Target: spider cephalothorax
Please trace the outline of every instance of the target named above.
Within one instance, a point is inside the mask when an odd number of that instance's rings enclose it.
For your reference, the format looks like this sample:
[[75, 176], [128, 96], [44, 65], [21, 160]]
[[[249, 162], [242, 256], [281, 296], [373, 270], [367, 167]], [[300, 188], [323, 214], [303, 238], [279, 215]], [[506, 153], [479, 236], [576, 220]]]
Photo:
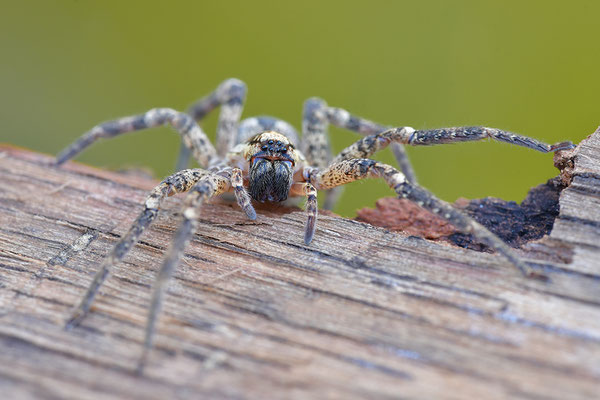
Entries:
[[[186, 245], [198, 227], [198, 211], [207, 199], [229, 191], [234, 193], [241, 208], [251, 220], [257, 217], [250, 200], [280, 202], [291, 196], [305, 196], [307, 218], [304, 241], [307, 246], [313, 238], [317, 214], [317, 189], [326, 190], [325, 206], [330, 208], [336, 197], [335, 187], [364, 178], [382, 178], [395, 193], [444, 218], [461, 231], [470, 234], [501, 254], [524, 274], [530, 275], [530, 267], [508, 246], [488, 230], [461, 212], [417, 185], [402, 145], [430, 145], [490, 138], [544, 152], [572, 148], [570, 141], [551, 146], [527, 137], [496, 129], [483, 127], [462, 127], [418, 131], [409, 127], [390, 128], [355, 116], [342, 109], [328, 106], [323, 100], [313, 98], [305, 101], [301, 143], [294, 128], [286, 122], [272, 117], [257, 117], [240, 120], [246, 89], [244, 83], [236, 79], [229, 79], [221, 84], [214, 92], [197, 102], [185, 113], [166, 108], [154, 109], [142, 114], [97, 125], [56, 157], [59, 165], [73, 157], [98, 138], [115, 136], [127, 132], [170, 123], [180, 134], [183, 142], [179, 165], [181, 170], [163, 180], [147, 197], [142, 211], [132, 226], [104, 260], [82, 300], [68, 321], [68, 326], [76, 325], [89, 311], [93, 299], [114, 265], [121, 261], [158, 214], [158, 209], [166, 197], [176, 193], [188, 192], [181, 215], [182, 220], [164, 259], [152, 293], [143, 353], [137, 368], [142, 369], [153, 339], [155, 325], [166, 283], [183, 254]], [[327, 138], [327, 127], [329, 123], [367, 135], [341, 152], [332, 160]], [[215, 148], [196, 122], [218, 106], [222, 106]], [[389, 145], [392, 149], [403, 172], [391, 166], [369, 159], [371, 155]], [[190, 151], [202, 168], [186, 169]], [[299, 143], [304, 155], [294, 147]]]
[[287, 137], [275, 131], [266, 131], [251, 138], [244, 147], [244, 158], [248, 164], [248, 192], [253, 199], [260, 202], [280, 202], [287, 199], [292, 185], [295, 166], [298, 160], [298, 153]]

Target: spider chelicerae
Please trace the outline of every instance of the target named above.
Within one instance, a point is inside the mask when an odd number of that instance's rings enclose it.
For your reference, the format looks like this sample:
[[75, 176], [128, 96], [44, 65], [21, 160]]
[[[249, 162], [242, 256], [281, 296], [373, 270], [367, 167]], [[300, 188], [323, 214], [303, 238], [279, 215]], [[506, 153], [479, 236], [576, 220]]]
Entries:
[[[114, 265], [121, 261], [156, 217], [161, 204], [166, 197], [187, 191], [180, 224], [165, 255], [153, 288], [142, 354], [136, 371], [142, 371], [153, 342], [156, 322], [166, 285], [198, 225], [198, 214], [202, 205], [207, 199], [232, 191], [240, 207], [251, 220], [257, 217], [252, 202], [281, 202], [292, 196], [305, 196], [307, 219], [304, 237], [305, 244], [309, 245], [314, 235], [318, 209], [317, 190], [326, 190], [324, 208], [331, 208], [337, 196], [336, 187], [365, 178], [381, 178], [399, 197], [408, 199], [445, 219], [462, 232], [468, 233], [501, 254], [524, 275], [533, 275], [530, 267], [498, 237], [466, 215], [418, 185], [402, 145], [429, 145], [479, 140], [488, 138], [545, 152], [550, 152], [572, 148], [572, 142], [563, 142], [552, 145], [506, 131], [484, 127], [458, 127], [428, 130], [416, 130], [410, 127], [390, 128], [353, 115], [341, 108], [329, 107], [322, 99], [310, 98], [304, 104], [301, 140], [290, 123], [271, 117], [254, 117], [240, 121], [246, 93], [246, 85], [238, 79], [228, 79], [219, 85], [214, 92], [194, 103], [186, 113], [167, 108], [157, 108], [140, 115], [125, 117], [95, 126], [57, 156], [57, 165], [63, 164], [98, 139], [114, 137], [123, 133], [169, 124], [181, 135], [182, 145], [176, 173], [168, 177], [152, 190], [145, 201], [143, 209], [131, 227], [103, 261], [87, 291], [67, 322], [67, 328], [77, 325], [89, 312], [92, 301]], [[330, 124], [366, 135], [333, 158], [328, 144], [327, 129]], [[220, 105], [220, 109], [215, 148], [197, 122]], [[392, 149], [402, 171], [368, 158], [389, 145]], [[191, 154], [202, 168], [186, 169]]]

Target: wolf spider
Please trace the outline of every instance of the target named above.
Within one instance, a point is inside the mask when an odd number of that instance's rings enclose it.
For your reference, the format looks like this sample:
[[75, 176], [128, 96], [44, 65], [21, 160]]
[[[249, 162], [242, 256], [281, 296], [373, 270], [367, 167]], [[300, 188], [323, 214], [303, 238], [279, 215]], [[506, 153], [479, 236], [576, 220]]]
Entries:
[[[309, 98], [304, 105], [301, 141], [292, 125], [273, 117], [254, 117], [240, 121], [246, 90], [245, 84], [238, 79], [228, 79], [219, 85], [214, 92], [196, 102], [186, 113], [167, 108], [157, 108], [140, 115], [125, 117], [95, 126], [57, 156], [57, 165], [63, 164], [98, 139], [112, 137], [128, 132], [169, 124], [181, 135], [182, 143], [178, 171], [165, 179], [151, 191], [144, 203], [144, 208], [131, 227], [103, 261], [87, 291], [67, 322], [67, 327], [76, 326], [87, 314], [94, 298], [113, 266], [121, 261], [156, 217], [164, 198], [187, 191], [180, 223], [164, 259], [153, 287], [143, 349], [136, 371], [142, 371], [153, 342], [156, 322], [166, 285], [198, 225], [198, 214], [203, 203], [209, 198], [227, 192], [233, 192], [238, 203], [249, 219], [257, 219], [251, 202], [281, 202], [292, 196], [305, 196], [307, 219], [303, 241], [307, 246], [313, 238], [317, 216], [317, 190], [330, 189], [364, 178], [382, 178], [395, 193], [444, 218], [462, 232], [470, 234], [500, 253], [524, 275], [532, 274], [530, 268], [499, 238], [469, 217], [416, 184], [415, 178], [402, 145], [429, 145], [479, 140], [488, 138], [545, 152], [551, 152], [571, 148], [570, 141], [549, 145], [527, 137], [488, 127], [461, 127], [427, 130], [416, 130], [410, 127], [391, 128], [357, 117], [342, 109], [328, 106], [322, 99]], [[343, 150], [332, 161], [327, 136], [328, 123], [367, 135]], [[215, 148], [197, 122], [218, 106], [221, 106]], [[391, 166], [369, 159], [371, 155], [390, 145], [403, 172]], [[330, 208], [336, 197], [335, 190], [327, 190], [325, 208]], [[202, 168], [186, 169], [190, 152]]]

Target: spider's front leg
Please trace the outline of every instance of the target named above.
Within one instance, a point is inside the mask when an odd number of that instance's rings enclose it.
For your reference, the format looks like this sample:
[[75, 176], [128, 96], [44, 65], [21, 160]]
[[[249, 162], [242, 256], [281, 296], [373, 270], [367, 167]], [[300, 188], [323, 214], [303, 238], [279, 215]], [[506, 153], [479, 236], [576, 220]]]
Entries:
[[307, 198], [306, 205], [307, 220], [305, 230], [305, 235], [304, 240], [307, 245], [311, 242], [314, 235], [318, 211], [317, 192], [314, 186], [307, 182], [304, 186], [304, 191]]
[[198, 212], [206, 200], [233, 188], [238, 203], [250, 219], [256, 219], [256, 213], [250, 202], [250, 197], [243, 187], [242, 173], [241, 169], [233, 168], [229, 173], [219, 174], [209, 174], [200, 179], [191, 189], [186, 197], [181, 222], [167, 251], [153, 287], [145, 334], [144, 347], [137, 368], [137, 373], [142, 373], [153, 342], [157, 318], [160, 310], [165, 289], [168, 281], [184, 253], [186, 247], [198, 227]]
[[391, 166], [369, 159], [347, 159], [338, 162], [334, 162], [331, 166], [315, 175], [310, 176], [311, 183], [318, 189], [327, 189], [365, 178], [383, 178], [390, 188], [394, 190], [399, 197], [409, 199], [421, 207], [443, 218], [456, 227], [459, 231], [470, 234], [507, 258], [524, 276], [535, 276], [527, 264], [519, 258], [515, 252], [498, 237], [481, 225], [446, 202], [437, 198], [427, 190], [407, 181], [402, 173]]
[[92, 303], [99, 289], [110, 273], [111, 269], [125, 257], [139, 239], [144, 232], [155, 219], [162, 203], [166, 197], [185, 192], [191, 189], [197, 182], [211, 178], [218, 181], [224, 179], [229, 182], [234, 190], [239, 205], [250, 219], [256, 219], [256, 212], [251, 204], [249, 196], [243, 187], [242, 174], [241, 170], [236, 168], [223, 171], [228, 178], [223, 178], [203, 169], [190, 169], [180, 171], [168, 177], [149, 193], [144, 204], [144, 208], [125, 235], [119, 241], [108, 256], [104, 259], [95, 275], [93, 280], [80, 302], [66, 322], [67, 329], [77, 326], [89, 312]]
[[109, 275], [110, 271], [116, 264], [122, 260], [135, 244], [143, 233], [156, 217], [163, 200], [168, 196], [187, 191], [198, 181], [210, 173], [200, 169], [194, 169], [190, 170], [182, 170], [164, 180], [150, 192], [146, 199], [143, 210], [136, 219], [126, 234], [122, 237], [109, 254], [102, 262], [99, 269], [95, 275], [93, 280], [79, 304], [67, 321], [66, 326], [68, 328], [78, 325], [81, 321], [88, 313], [92, 303], [100, 287]]
[[[318, 212], [317, 191], [311, 183], [307, 182], [297, 182], [292, 186], [290, 196], [300, 196], [304, 195], [306, 198], [305, 212], [306, 212], [307, 219], [305, 227], [304, 242], [308, 245], [312, 240], [314, 236]], [[306, 169], [308, 170], [316, 171], [315, 169]]]

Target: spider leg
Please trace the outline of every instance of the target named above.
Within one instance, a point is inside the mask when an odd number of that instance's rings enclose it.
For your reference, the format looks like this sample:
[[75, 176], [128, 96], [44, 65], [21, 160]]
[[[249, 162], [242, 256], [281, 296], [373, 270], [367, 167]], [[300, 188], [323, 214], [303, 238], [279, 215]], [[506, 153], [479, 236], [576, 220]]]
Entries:
[[243, 185], [243, 173], [241, 169], [237, 168], [233, 168], [231, 172], [230, 183], [231, 181], [231, 186], [234, 190], [237, 202], [241, 209], [245, 212], [249, 219], [255, 220], [257, 216], [254, 208], [251, 203], [251, 198], [247, 191]]
[[325, 111], [327, 107], [326, 101], [316, 98], [311, 98], [305, 101], [302, 120], [302, 136], [301, 151], [305, 156], [309, 165], [319, 168], [325, 168], [331, 162], [331, 151], [327, 133], [328, 123]]
[[169, 123], [179, 132], [185, 145], [191, 149], [195, 158], [201, 166], [208, 166], [210, 161], [216, 156], [216, 151], [206, 135], [193, 119], [188, 115], [169, 108], [155, 108], [143, 114], [126, 117], [100, 124], [94, 127], [83, 135], [76, 141], [62, 151], [57, 157], [56, 164], [60, 165], [75, 156], [98, 139], [103, 138], [110, 138], [125, 133], [158, 126]]
[[527, 276], [533, 275], [530, 267], [517, 256], [514, 251], [499, 238], [484, 227], [446, 202], [437, 198], [427, 190], [415, 184], [408, 182], [401, 172], [390, 166], [373, 160], [361, 158], [362, 159], [348, 159], [335, 162], [325, 170], [309, 176], [310, 182], [318, 189], [327, 189], [365, 178], [383, 178], [390, 188], [394, 190], [399, 197], [409, 199], [421, 207], [443, 218], [453, 225], [462, 232], [470, 234], [504, 256], [523, 274]]
[[333, 162], [336, 163], [344, 160], [362, 158], [367, 158], [376, 152], [382, 150], [392, 143], [400, 143], [407, 144], [411, 134], [414, 132], [414, 129], [407, 127], [402, 127], [400, 128], [393, 128], [382, 132], [367, 136], [361, 139], [344, 149], [334, 158]]
[[[302, 125], [302, 134], [301, 151], [305, 156], [309, 165], [319, 168], [324, 168], [330, 163], [332, 156], [329, 140], [328, 133], [327, 103], [323, 100], [318, 98], [310, 98], [304, 102]], [[329, 210], [333, 209], [342, 192], [343, 188], [335, 188], [326, 192], [323, 208]]]
[[426, 130], [415, 130], [410, 127], [400, 127], [390, 129], [380, 133], [364, 137], [340, 152], [333, 162], [356, 158], [366, 158], [386, 147], [391, 143], [400, 143], [412, 145], [429, 145], [469, 141], [475, 141], [490, 138], [495, 140], [529, 148], [542, 152], [551, 152], [573, 148], [573, 144], [569, 142], [562, 142], [552, 145], [546, 144], [534, 139], [498, 129], [482, 127], [463, 127]]
[[304, 192], [307, 198], [305, 209], [307, 214], [307, 220], [305, 228], [305, 233], [304, 240], [307, 245], [312, 241], [315, 231], [316, 223], [318, 212], [317, 191], [313, 185], [308, 182], [304, 184]]
[[[390, 128], [360, 117], [354, 116], [344, 109], [335, 107], [328, 107], [326, 111], [329, 119], [331, 123], [337, 126], [366, 135], [373, 135], [384, 131]], [[408, 181], [412, 183], [417, 183], [416, 175], [403, 145], [398, 142], [391, 143], [391, 149], [400, 168]]]
[[457, 127], [427, 130], [415, 130], [408, 138], [407, 143], [412, 146], [421, 145], [431, 145], [445, 143], [451, 143], [467, 141], [476, 141], [489, 138], [502, 142], [525, 147], [545, 153], [574, 148], [574, 145], [570, 142], [562, 142], [550, 145], [534, 139], [514, 133], [493, 128], [476, 126], [473, 127]]
[[207, 199], [222, 193], [230, 188], [230, 179], [216, 174], [210, 174], [198, 181], [191, 189], [185, 199], [184, 210], [182, 214], [182, 220], [166, 253], [153, 287], [145, 334], [144, 347], [137, 366], [137, 373], [142, 374], [149, 352], [152, 347], [157, 319], [160, 310], [165, 289], [170, 278], [184, 253], [185, 248], [198, 227], [198, 213], [201, 206]]
[[[247, 90], [245, 83], [235, 78], [231, 78], [224, 81], [210, 94], [192, 104], [188, 109], [188, 113], [194, 120], [198, 121], [202, 119], [210, 112], [220, 105], [221, 107], [217, 129], [217, 152], [222, 158], [236, 144], [237, 132], [237, 127], [240, 120]], [[185, 141], [181, 146], [176, 166], [177, 171], [186, 167], [189, 163], [190, 151]]]
[[200, 169], [189, 169], [180, 171], [164, 180], [150, 192], [146, 199], [143, 210], [139, 215], [127, 233], [122, 237], [109, 254], [103, 261], [93, 280], [79, 304], [67, 321], [66, 326], [68, 328], [78, 325], [81, 321], [88, 313], [91, 305], [100, 287], [108, 276], [112, 267], [121, 261], [139, 239], [142, 234], [157, 216], [162, 201], [168, 196], [178, 193], [188, 191], [197, 182], [211, 173]]
[[[326, 168], [332, 157], [327, 134], [328, 123], [365, 135], [371, 135], [384, 131], [389, 128], [366, 119], [351, 114], [346, 110], [335, 107], [329, 107], [324, 100], [317, 98], [311, 98], [304, 103], [303, 124], [303, 141], [302, 150], [307, 158], [309, 164], [321, 168]], [[416, 182], [416, 176], [403, 146], [399, 143], [393, 143], [391, 149], [401, 169], [409, 181]], [[327, 192], [323, 209], [332, 209], [340, 195], [338, 188]]]

